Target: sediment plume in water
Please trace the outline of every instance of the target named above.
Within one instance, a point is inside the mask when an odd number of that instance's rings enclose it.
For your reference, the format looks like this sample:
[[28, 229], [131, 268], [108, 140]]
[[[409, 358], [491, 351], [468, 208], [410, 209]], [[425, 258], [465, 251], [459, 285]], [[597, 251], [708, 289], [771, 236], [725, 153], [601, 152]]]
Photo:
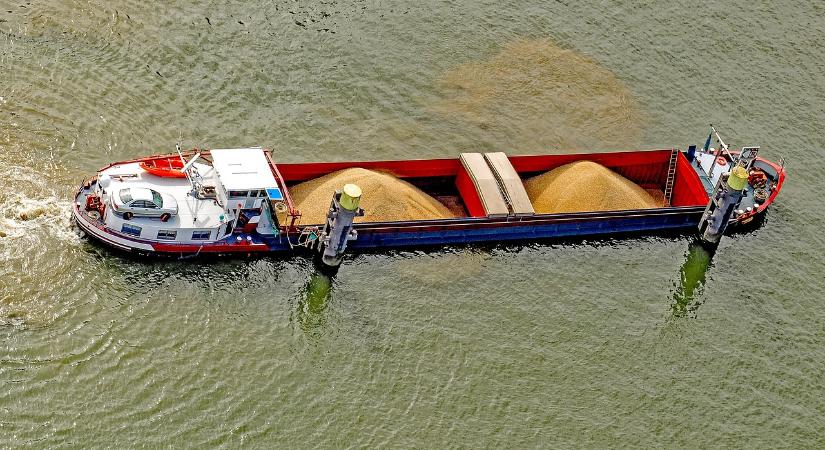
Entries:
[[554, 169], [541, 175], [528, 179], [525, 183], [525, 188], [536, 212], [548, 214], [558, 213], [639, 209], [660, 207], [660, 202], [644, 189], [626, 178], [595, 162], [587, 161], [577, 161]]
[[492, 143], [507, 146], [507, 150], [521, 153], [554, 150], [603, 150], [632, 148], [639, 144], [641, 135], [640, 114], [631, 93], [614, 74], [591, 58], [571, 50], [562, 48], [549, 39], [523, 39], [504, 45], [499, 52], [488, 59], [465, 63], [450, 70], [438, 81], [446, 97], [433, 106], [436, 111], [449, 118], [460, 118], [487, 132]]
[[334, 192], [348, 183], [357, 184], [363, 191], [361, 206], [365, 211], [365, 216], [356, 218], [356, 222], [401, 221], [451, 218], [455, 216], [446, 206], [413, 185], [389, 174], [360, 168], [350, 168], [328, 174], [318, 178], [304, 182], [290, 188], [290, 193], [297, 207], [302, 213], [301, 224], [319, 224], [324, 222]]

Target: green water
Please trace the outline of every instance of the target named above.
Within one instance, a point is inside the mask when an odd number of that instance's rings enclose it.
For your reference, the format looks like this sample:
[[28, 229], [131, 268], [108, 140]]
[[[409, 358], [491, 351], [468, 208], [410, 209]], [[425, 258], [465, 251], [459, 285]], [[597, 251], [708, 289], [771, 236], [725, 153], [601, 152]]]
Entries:
[[[825, 116], [825, 6], [820, 2], [714, 2], [420, 1], [230, 2], [50, 1], [0, 2], [0, 447], [595, 447], [821, 447], [825, 441], [825, 327], [821, 182]], [[762, 229], [725, 239], [712, 260], [691, 246], [689, 237], [621, 239], [568, 244], [388, 252], [351, 256], [333, 281], [317, 274], [307, 260], [274, 258], [158, 262], [122, 257], [76, 237], [68, 228], [70, 198], [78, 181], [109, 161], [173, 150], [174, 141], [211, 148], [263, 145], [274, 149], [280, 162], [450, 157], [468, 149], [522, 152], [681, 146], [704, 141], [708, 122], [717, 125], [732, 146], [761, 145], [764, 157], [789, 160], [789, 179]], [[569, 50], [581, 58], [542, 57], [542, 45]], [[593, 66], [614, 75], [577, 76]]]

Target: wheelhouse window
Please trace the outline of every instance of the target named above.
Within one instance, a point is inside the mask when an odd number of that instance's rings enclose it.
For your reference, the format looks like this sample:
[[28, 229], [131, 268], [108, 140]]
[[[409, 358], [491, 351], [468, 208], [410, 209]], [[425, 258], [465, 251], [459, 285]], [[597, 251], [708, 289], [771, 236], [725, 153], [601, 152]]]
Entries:
[[162, 240], [175, 240], [176, 238], [176, 230], [159, 230], [157, 235], [157, 239]]
[[206, 240], [210, 239], [211, 233], [211, 231], [206, 230], [208, 231], [193, 231], [192, 236], [192, 240]]
[[123, 204], [127, 204], [132, 201], [132, 197], [130, 191], [130, 189], [126, 188], [128, 189], [122, 189], [119, 193], [120, 198]]
[[232, 198], [244, 198], [249, 196], [249, 191], [231, 190], [229, 192], [229, 197]]
[[122, 233], [138, 237], [141, 235], [142, 229], [141, 227], [131, 224], [127, 223], [123, 223], [121, 230]]

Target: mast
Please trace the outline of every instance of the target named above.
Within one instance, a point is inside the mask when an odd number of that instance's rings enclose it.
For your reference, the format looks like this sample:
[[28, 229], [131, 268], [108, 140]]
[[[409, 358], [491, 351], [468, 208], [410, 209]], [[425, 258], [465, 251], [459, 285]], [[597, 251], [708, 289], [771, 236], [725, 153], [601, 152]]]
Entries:
[[[711, 128], [721, 146], [721, 148], [725, 150], [725, 151], [729, 151], [728, 145], [724, 143], [721, 137], [718, 132], [712, 124], [711, 123]], [[718, 155], [718, 149], [717, 151], [717, 157]]]
[[[719, 154], [720, 150], [724, 149], [728, 153], [728, 147], [723, 141], [714, 126], [710, 123], [711, 129], [711, 134], [715, 135], [721, 147], [714, 152], [714, 158], [710, 167], [708, 171], [708, 176], [712, 178], [713, 170], [715, 167]], [[710, 134], [706, 142], [705, 147], [709, 148], [711, 137]]]

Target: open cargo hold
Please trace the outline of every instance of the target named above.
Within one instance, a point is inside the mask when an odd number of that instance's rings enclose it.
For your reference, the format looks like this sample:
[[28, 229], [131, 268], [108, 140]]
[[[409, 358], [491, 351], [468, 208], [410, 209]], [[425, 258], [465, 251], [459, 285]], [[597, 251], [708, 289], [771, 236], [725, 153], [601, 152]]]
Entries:
[[597, 163], [589, 161], [575, 161], [524, 181], [524, 188], [535, 211], [542, 214], [572, 213], [577, 212], [646, 209], [667, 206], [666, 202], [658, 202], [649, 192], [662, 192], [657, 189], [646, 190], [624, 177]]
[[[483, 168], [481, 176], [471, 171], [485, 162], [481, 153], [455, 159], [355, 162], [278, 164], [278, 168], [288, 186], [340, 170], [355, 167], [384, 171], [411, 183], [444, 203], [461, 204], [467, 212], [466, 216], [452, 219], [416, 221], [356, 223], [354, 227], [358, 232], [358, 239], [349, 244], [350, 248], [368, 248], [515, 240], [530, 240], [556, 237], [594, 235], [695, 227], [708, 200], [707, 194], [690, 164], [681, 152], [676, 151], [676, 175], [674, 180], [671, 207], [621, 211], [601, 211], [559, 214], [530, 214], [522, 200], [517, 211], [508, 211], [503, 199], [496, 197], [495, 181]], [[521, 156], [507, 156], [512, 169], [523, 180], [575, 161], [593, 161], [605, 166], [644, 188], [664, 189], [673, 150], [642, 151], [587, 154]], [[512, 177], [507, 177], [508, 185], [513, 190]], [[495, 158], [501, 166], [500, 156]]]
[[369, 193], [360, 205], [365, 209], [365, 215], [356, 219], [356, 222], [397, 221], [452, 218], [457, 215], [463, 215], [463, 209], [453, 212], [443, 204], [411, 184], [387, 173], [355, 167], [341, 170], [291, 186], [289, 190], [296, 208], [301, 212], [302, 222], [308, 224], [323, 223], [327, 215], [331, 194], [348, 183], [354, 183], [363, 191]]

